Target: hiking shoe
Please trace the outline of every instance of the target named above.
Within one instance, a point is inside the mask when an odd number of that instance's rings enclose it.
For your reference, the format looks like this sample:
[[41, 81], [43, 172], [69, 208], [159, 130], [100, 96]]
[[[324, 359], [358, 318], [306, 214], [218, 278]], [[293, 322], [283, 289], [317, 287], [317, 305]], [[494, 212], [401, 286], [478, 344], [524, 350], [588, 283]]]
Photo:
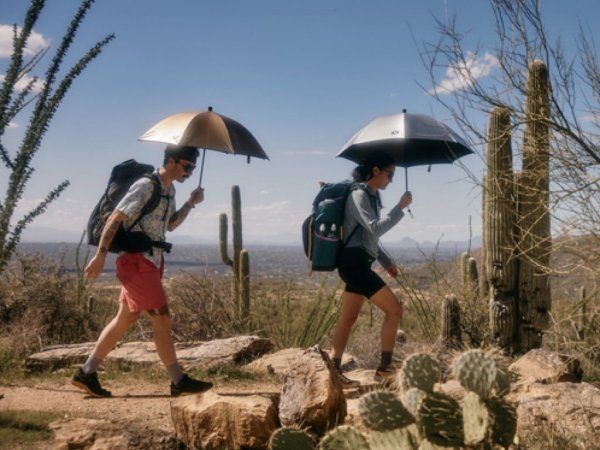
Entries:
[[391, 367], [383, 367], [379, 366], [375, 371], [374, 377], [375, 381], [388, 383], [394, 381], [396, 376], [396, 370]]
[[97, 373], [95, 372], [91, 374], [85, 374], [81, 368], [70, 378], [70, 383], [75, 386], [87, 392], [90, 396], [98, 398], [104, 398], [112, 396], [111, 392], [102, 388], [98, 380]]
[[177, 384], [171, 383], [170, 389], [171, 391], [171, 396], [174, 397], [182, 395], [186, 395], [205, 392], [213, 387], [213, 383], [192, 379], [186, 374], [184, 374], [181, 380]]
[[341, 384], [344, 389], [360, 387], [360, 382], [356, 380], [353, 380], [345, 376], [342, 372], [338, 371], [336, 371], [337, 377]]

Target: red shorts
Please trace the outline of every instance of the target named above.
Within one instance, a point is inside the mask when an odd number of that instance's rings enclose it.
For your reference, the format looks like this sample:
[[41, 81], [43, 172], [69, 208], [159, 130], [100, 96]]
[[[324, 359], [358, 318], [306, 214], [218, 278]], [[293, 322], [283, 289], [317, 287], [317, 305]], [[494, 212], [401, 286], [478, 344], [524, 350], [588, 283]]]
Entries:
[[161, 260], [161, 267], [157, 268], [152, 262], [139, 253], [124, 253], [117, 258], [116, 263], [116, 275], [122, 285], [119, 301], [127, 304], [130, 311], [134, 312], [157, 309], [169, 304], [161, 281], [164, 270], [164, 262]]

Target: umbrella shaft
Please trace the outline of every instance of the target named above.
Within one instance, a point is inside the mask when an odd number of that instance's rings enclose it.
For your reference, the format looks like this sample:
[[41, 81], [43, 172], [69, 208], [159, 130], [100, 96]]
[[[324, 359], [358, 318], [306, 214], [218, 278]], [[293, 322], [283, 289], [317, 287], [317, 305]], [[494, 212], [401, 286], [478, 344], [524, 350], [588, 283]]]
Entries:
[[204, 163], [205, 161], [206, 149], [204, 148], [203, 150], [201, 164], [198, 187], [201, 187], [203, 174]]

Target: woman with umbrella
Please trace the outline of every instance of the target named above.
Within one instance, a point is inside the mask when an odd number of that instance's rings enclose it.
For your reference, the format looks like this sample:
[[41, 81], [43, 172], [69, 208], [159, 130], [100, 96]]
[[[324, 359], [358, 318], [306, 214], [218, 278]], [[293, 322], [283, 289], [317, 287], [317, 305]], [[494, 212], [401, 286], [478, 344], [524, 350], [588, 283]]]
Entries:
[[380, 214], [382, 206], [379, 191], [385, 189], [392, 182], [396, 167], [393, 158], [384, 153], [373, 151], [353, 170], [352, 177], [357, 186], [349, 196], [345, 207], [344, 230], [351, 230], [350, 238], [341, 251], [338, 270], [340, 277], [345, 283], [341, 314], [335, 329], [332, 346], [332, 360], [342, 383], [346, 387], [357, 386], [358, 382], [347, 378], [341, 372], [341, 359], [347, 344], [350, 332], [366, 299], [383, 311], [385, 315], [381, 332], [381, 361], [375, 373], [375, 380], [382, 380], [392, 375], [391, 362], [397, 331], [402, 317], [403, 309], [402, 304], [380, 276], [371, 269], [372, 263], [377, 259], [393, 278], [399, 274], [394, 263], [379, 245], [379, 237], [389, 230], [401, 220], [404, 215], [402, 210], [412, 203], [412, 194], [406, 191], [395, 206], [391, 208], [386, 217], [381, 218]]

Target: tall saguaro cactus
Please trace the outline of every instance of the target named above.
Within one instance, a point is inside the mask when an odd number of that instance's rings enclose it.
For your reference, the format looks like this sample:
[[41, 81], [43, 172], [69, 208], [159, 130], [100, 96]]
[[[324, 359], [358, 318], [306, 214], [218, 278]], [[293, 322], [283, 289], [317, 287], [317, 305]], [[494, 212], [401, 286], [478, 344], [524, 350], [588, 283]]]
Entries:
[[519, 235], [518, 250], [520, 262], [519, 273], [519, 292], [521, 325], [519, 330], [522, 350], [542, 346], [542, 331], [548, 326], [551, 303], [548, 269], [550, 260], [551, 242], [549, 204], [549, 175], [550, 171], [549, 144], [549, 100], [550, 86], [547, 66], [542, 62], [537, 60], [530, 64], [527, 88], [526, 121], [523, 150], [523, 167], [518, 186], [518, 217]]
[[233, 242], [233, 259], [228, 256], [227, 249], [227, 235], [228, 225], [227, 216], [224, 212], [220, 215], [219, 228], [220, 253], [222, 261], [224, 264], [232, 267], [234, 277], [233, 286], [234, 297], [239, 311], [244, 318], [250, 309], [249, 300], [249, 256], [247, 251], [243, 249], [242, 238], [242, 229], [241, 198], [239, 186], [235, 185], [232, 188], [232, 220]]
[[512, 165], [511, 128], [509, 111], [502, 108], [495, 108], [490, 115], [488, 126], [488, 141], [486, 157], [487, 171], [484, 188], [486, 201], [484, 215], [484, 265], [490, 293], [490, 327], [493, 340], [504, 349], [514, 350], [517, 297], [517, 263], [514, 253], [514, 226], [516, 219], [516, 208]]
[[543, 330], [547, 327], [551, 302], [548, 272], [551, 247], [549, 204], [549, 91], [550, 87], [547, 68], [542, 61], [534, 61], [529, 67], [525, 119], [525, 130], [523, 146], [523, 167], [521, 173], [513, 174], [512, 161], [510, 113], [505, 109], [495, 108], [490, 115], [488, 131], [487, 168], [484, 184], [484, 257], [485, 275], [490, 291], [490, 324], [493, 338], [498, 345], [509, 351], [522, 352], [541, 346]]

